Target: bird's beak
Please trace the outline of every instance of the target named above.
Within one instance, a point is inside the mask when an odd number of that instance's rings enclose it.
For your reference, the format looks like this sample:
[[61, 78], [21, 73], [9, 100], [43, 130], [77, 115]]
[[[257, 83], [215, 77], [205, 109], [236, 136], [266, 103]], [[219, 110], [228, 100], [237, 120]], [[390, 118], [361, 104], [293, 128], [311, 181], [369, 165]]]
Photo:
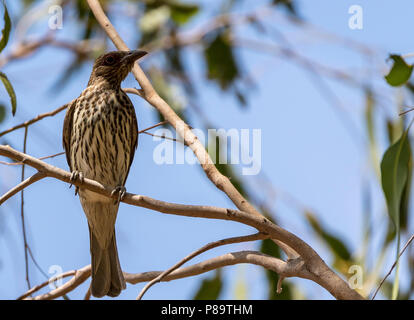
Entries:
[[124, 63], [132, 63], [139, 59], [147, 54], [147, 52], [146, 51], [138, 50], [131, 50], [133, 51], [129, 51], [127, 55], [122, 58], [121, 62]]

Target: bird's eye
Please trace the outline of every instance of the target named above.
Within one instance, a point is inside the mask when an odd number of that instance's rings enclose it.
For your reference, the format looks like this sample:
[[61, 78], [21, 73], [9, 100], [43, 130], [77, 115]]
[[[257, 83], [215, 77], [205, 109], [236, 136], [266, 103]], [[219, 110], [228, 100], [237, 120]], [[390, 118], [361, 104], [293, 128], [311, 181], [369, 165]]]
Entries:
[[110, 65], [114, 64], [115, 60], [113, 56], [109, 56], [105, 58], [105, 64]]

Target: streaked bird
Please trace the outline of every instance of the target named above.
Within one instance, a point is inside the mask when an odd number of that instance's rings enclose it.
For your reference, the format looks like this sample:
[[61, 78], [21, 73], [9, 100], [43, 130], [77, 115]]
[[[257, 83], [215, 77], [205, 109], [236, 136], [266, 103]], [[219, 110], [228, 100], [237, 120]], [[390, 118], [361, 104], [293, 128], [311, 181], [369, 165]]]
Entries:
[[80, 201], [87, 218], [89, 227], [92, 273], [91, 292], [94, 297], [111, 296], [116, 298], [126, 286], [118, 256], [115, 234], [115, 223], [119, 206], [119, 202], [126, 193], [125, 184], [138, 142], [138, 127], [134, 107], [127, 95], [121, 89], [120, 85], [131, 70], [135, 61], [145, 55], [144, 51], [136, 50], [132, 51], [115, 51], [102, 55], [96, 59], [87, 87], [78, 98], [69, 103], [63, 126], [63, 143], [68, 164], [72, 173], [71, 180], [82, 182], [84, 178], [96, 180], [114, 192], [118, 197], [114, 200], [82, 188], [76, 188], [75, 194], [79, 192]]

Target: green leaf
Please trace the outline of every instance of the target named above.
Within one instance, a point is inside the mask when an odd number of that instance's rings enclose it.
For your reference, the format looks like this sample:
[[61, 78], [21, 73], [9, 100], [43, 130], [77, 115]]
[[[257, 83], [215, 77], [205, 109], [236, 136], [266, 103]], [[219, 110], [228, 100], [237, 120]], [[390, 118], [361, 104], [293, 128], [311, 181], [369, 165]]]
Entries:
[[305, 212], [305, 216], [312, 228], [316, 233], [326, 244], [337, 257], [345, 261], [351, 261], [351, 254], [349, 250], [345, 244], [339, 238], [335, 236], [324, 228], [317, 219], [317, 218], [313, 213], [309, 212]]
[[297, 12], [296, 7], [293, 0], [273, 0], [272, 4], [275, 5], [280, 5], [285, 7], [288, 11], [290, 13], [295, 16], [297, 15]]
[[394, 283], [392, 293], [392, 298], [396, 299], [398, 295], [399, 279], [399, 267], [398, 258], [400, 246], [400, 229], [402, 210], [401, 211], [404, 195], [404, 191], [407, 189], [408, 179], [411, 173], [411, 150], [409, 142], [408, 133], [412, 123], [412, 121], [408, 128], [404, 132], [399, 140], [389, 147], [384, 154], [381, 164], [381, 179], [383, 191], [385, 196], [389, 215], [394, 225], [396, 231], [397, 241], [396, 255], [397, 257], [397, 265], [395, 273]]
[[219, 297], [222, 287], [222, 282], [220, 269], [215, 270], [215, 276], [212, 278], [203, 280], [199, 289], [195, 295], [193, 300], [217, 300]]
[[152, 33], [156, 31], [165, 26], [171, 14], [171, 10], [168, 6], [164, 5], [153, 9], [147, 10], [140, 20], [139, 24], [140, 28], [143, 33]]
[[175, 2], [169, 2], [169, 4], [171, 11], [171, 17], [173, 21], [179, 25], [181, 25], [185, 24], [191, 20], [199, 11], [199, 6], [195, 4], [183, 3], [178, 2], [174, 1]]
[[408, 180], [411, 157], [411, 153], [408, 136], [408, 128], [402, 135], [399, 140], [389, 147], [384, 154], [381, 164], [381, 179], [383, 191], [385, 196], [389, 215], [395, 226], [398, 230], [400, 222], [400, 206], [404, 189], [406, 186]]
[[6, 110], [5, 106], [1, 104], [0, 107], [0, 122], [1, 124], [4, 120], [6, 116]]
[[406, 83], [409, 79], [412, 73], [413, 69], [413, 65], [408, 65], [402, 57], [398, 55], [390, 55], [389, 59], [392, 59], [394, 62], [392, 67], [388, 75], [385, 76], [386, 82], [392, 86], [400, 86]]
[[227, 89], [234, 81], [239, 75], [239, 69], [236, 62], [231, 45], [230, 44], [226, 35], [223, 32], [218, 34], [205, 50], [204, 53], [207, 65], [207, 78], [217, 81], [223, 90]]
[[209, 133], [208, 141], [213, 142], [208, 145], [207, 150], [210, 156], [213, 160], [218, 171], [222, 174], [230, 179], [234, 187], [241, 193], [243, 197], [247, 197], [247, 193], [244, 186], [243, 182], [237, 175], [232, 168], [232, 166], [230, 163], [231, 157], [228, 155], [226, 163], [220, 163], [221, 155], [228, 154], [231, 147], [231, 142], [227, 145], [228, 147], [226, 151], [222, 145], [222, 140], [227, 139], [227, 136], [223, 135], [221, 138], [218, 133], [213, 135], [213, 131]]
[[4, 18], [3, 16], [4, 23], [4, 27], [2, 31], [2, 37], [0, 41], [0, 52], [5, 48], [8, 42], [11, 28], [11, 22], [9, 14], [6, 6], [3, 1], [4, 11]]
[[9, 95], [11, 101], [12, 109], [12, 113], [14, 117], [16, 110], [16, 104], [17, 106], [16, 100], [16, 96], [13, 88], [11, 84], [6, 75], [2, 72], [0, 72], [0, 78], [2, 81]]

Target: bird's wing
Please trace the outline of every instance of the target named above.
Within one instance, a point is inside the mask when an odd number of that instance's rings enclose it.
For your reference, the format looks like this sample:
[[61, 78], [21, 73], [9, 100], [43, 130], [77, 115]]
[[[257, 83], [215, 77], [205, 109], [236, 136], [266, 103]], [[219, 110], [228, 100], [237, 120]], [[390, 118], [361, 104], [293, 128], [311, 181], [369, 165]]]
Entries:
[[75, 100], [68, 104], [68, 106], [67, 111], [64, 119], [63, 132], [63, 145], [64, 149], [65, 149], [67, 162], [71, 171], [73, 171], [72, 169], [70, 151], [71, 153], [71, 140], [72, 132], [73, 116], [75, 108], [74, 109], [76, 100]]
[[130, 111], [131, 121], [132, 122], [130, 128], [131, 132], [130, 133], [131, 138], [130, 143], [130, 161], [128, 166], [127, 171], [123, 185], [125, 185], [126, 180], [128, 176], [130, 168], [134, 158], [136, 147], [137, 149], [138, 143], [138, 125], [134, 107], [128, 96], [124, 93], [127, 98], [127, 99], [130, 104], [131, 112]]

